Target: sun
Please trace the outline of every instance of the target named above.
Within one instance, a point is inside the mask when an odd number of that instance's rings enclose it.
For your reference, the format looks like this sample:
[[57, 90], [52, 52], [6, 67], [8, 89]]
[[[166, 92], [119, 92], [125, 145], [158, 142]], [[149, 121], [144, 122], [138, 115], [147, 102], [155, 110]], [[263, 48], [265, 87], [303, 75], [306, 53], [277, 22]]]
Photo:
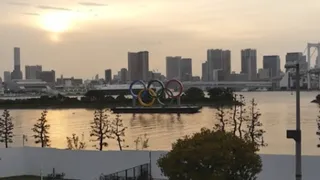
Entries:
[[40, 27], [45, 30], [54, 33], [62, 33], [71, 30], [72, 28], [73, 23], [75, 23], [75, 17], [73, 13], [69, 12], [50, 12], [52, 13], [48, 13], [41, 16], [39, 23]]

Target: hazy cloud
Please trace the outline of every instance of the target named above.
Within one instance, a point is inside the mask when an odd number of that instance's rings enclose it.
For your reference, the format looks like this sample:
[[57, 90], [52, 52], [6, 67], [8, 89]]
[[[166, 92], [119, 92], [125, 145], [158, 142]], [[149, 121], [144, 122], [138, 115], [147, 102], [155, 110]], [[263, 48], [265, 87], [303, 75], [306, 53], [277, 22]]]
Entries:
[[85, 6], [107, 6], [107, 4], [96, 3], [92, 2], [79, 2], [78, 4]]
[[30, 6], [30, 4], [29, 3], [19, 2], [7, 2], [7, 4], [17, 6]]
[[54, 10], [67, 11], [71, 11], [71, 9], [59, 7], [48, 6], [40, 5], [38, 6], [37, 7], [37, 8], [44, 9]]
[[26, 12], [21, 14], [25, 15], [34, 16], [39, 16], [41, 14], [35, 13], [30, 13]]

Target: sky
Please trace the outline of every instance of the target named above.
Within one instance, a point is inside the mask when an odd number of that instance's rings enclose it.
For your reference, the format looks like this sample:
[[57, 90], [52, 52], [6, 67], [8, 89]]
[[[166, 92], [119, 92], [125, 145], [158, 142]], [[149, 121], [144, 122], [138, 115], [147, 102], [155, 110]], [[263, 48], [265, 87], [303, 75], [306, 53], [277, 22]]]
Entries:
[[[42, 65], [44, 70], [55, 69], [57, 78], [62, 74], [67, 77], [91, 78], [98, 74], [102, 77], [105, 69], [111, 68], [114, 74], [123, 67], [127, 68], [127, 51], [149, 51], [149, 69], [165, 73], [165, 56], [181, 56], [193, 59], [193, 75], [201, 75], [201, 65], [206, 59], [206, 49], [227, 49], [231, 50], [232, 71], [240, 72], [240, 50], [246, 48], [255, 48], [258, 52], [258, 68], [262, 68], [262, 55], [280, 55], [282, 67], [283, 66], [286, 52], [304, 52], [308, 42], [315, 43], [320, 41], [320, 21], [319, 17], [320, 1], [315, 0], [178, 0], [50, 0], [0, 0], [0, 72], [13, 69], [13, 47], [21, 47], [21, 65], [24, 72], [24, 65]], [[311, 65], [316, 60], [314, 56]]]

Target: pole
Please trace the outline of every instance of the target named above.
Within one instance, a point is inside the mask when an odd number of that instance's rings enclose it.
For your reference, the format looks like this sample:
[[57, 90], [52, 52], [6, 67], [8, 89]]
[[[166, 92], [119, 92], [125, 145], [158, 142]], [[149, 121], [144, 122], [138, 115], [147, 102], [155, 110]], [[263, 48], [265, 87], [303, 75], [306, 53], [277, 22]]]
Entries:
[[300, 136], [296, 141], [296, 180], [301, 180], [302, 178], [301, 158], [301, 136], [300, 117], [300, 72], [299, 61], [296, 66], [296, 131], [299, 135]]

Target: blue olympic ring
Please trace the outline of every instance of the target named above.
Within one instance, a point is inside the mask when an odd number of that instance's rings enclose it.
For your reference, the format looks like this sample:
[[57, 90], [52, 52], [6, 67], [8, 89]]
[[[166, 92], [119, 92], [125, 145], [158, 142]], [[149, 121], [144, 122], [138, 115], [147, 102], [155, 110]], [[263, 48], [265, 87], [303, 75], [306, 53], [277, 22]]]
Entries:
[[147, 88], [145, 83], [143, 82], [145, 81], [139, 80], [135, 80], [137, 81], [133, 81], [130, 85], [129, 90], [131, 95], [135, 98], [139, 97], [138, 96], [137, 94], [134, 94], [133, 89], [132, 89], [134, 84], [138, 83], [138, 82], [143, 85], [143, 88], [146, 89]]

